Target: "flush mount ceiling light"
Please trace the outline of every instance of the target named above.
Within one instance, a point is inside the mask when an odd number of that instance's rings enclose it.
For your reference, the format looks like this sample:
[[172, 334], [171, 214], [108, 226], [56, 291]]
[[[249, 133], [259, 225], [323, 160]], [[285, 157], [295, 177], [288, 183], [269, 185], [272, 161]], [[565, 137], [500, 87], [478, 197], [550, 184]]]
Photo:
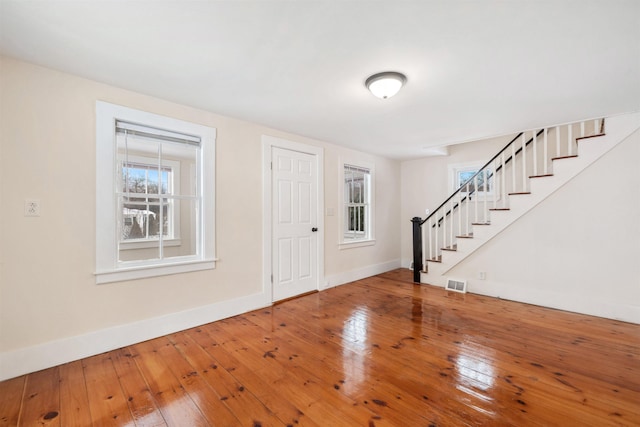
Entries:
[[383, 99], [389, 98], [397, 94], [406, 81], [407, 79], [405, 75], [398, 72], [383, 72], [375, 74], [366, 79], [365, 86], [377, 97]]

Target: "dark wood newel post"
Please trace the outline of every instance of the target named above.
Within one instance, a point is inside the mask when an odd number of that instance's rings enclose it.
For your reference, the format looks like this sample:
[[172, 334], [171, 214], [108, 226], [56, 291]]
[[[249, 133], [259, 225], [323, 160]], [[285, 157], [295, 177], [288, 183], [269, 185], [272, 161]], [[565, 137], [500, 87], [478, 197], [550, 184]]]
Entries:
[[416, 283], [420, 283], [420, 272], [422, 269], [422, 248], [421, 225], [421, 221], [422, 221], [420, 217], [414, 217], [411, 221], [413, 225], [413, 281]]

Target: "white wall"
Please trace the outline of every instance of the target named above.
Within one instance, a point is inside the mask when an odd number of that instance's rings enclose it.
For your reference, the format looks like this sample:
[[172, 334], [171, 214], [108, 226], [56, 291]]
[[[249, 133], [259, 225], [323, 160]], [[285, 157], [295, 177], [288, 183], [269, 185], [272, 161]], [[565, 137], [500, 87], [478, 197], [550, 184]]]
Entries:
[[[468, 291], [477, 293], [593, 315], [640, 323], [640, 177], [638, 170], [640, 155], [640, 129], [631, 136], [543, 202], [450, 271], [447, 276], [468, 279]], [[480, 271], [486, 272], [486, 281], [476, 280]]]
[[[325, 275], [334, 285], [367, 272], [399, 266], [400, 166], [398, 162], [309, 139], [162, 100], [3, 57], [0, 62], [0, 216], [0, 379], [113, 347], [226, 316], [268, 304], [271, 297], [264, 294], [262, 280], [262, 157], [261, 135], [266, 134], [324, 148], [325, 207], [333, 207], [337, 215], [339, 158], [346, 156], [375, 164], [377, 199], [376, 246], [340, 251], [337, 244], [337, 216], [325, 218]], [[96, 286], [93, 274], [95, 267], [95, 104], [97, 99], [217, 128], [217, 254], [220, 260], [213, 270]], [[23, 217], [23, 205], [26, 198], [41, 199], [41, 217]]]

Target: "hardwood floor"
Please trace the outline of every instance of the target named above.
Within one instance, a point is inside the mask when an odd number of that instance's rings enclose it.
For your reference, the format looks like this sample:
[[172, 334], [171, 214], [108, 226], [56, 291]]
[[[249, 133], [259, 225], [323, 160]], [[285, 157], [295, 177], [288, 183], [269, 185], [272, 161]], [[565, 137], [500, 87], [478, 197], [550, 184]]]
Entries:
[[449, 293], [440, 288], [412, 285], [408, 270], [398, 270], [292, 300], [278, 305], [6, 381], [0, 383], [0, 426], [209, 426], [640, 426], [640, 326], [469, 294]]

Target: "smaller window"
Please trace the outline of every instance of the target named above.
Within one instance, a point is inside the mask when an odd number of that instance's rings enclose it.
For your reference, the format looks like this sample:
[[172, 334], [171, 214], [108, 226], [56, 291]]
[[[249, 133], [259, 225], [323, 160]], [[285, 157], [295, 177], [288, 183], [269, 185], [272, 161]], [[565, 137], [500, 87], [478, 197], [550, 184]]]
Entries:
[[450, 165], [450, 171], [452, 175], [452, 192], [461, 189], [462, 194], [467, 194], [470, 192], [479, 196], [489, 196], [493, 194], [493, 190], [494, 182], [493, 178], [494, 172], [492, 167], [487, 168], [481, 172], [473, 179], [474, 175], [479, 171], [482, 166], [480, 165], [465, 166], [459, 165]]
[[360, 165], [344, 164], [342, 171], [343, 198], [342, 203], [342, 243], [352, 243], [372, 240], [373, 232], [372, 203], [372, 168]]

